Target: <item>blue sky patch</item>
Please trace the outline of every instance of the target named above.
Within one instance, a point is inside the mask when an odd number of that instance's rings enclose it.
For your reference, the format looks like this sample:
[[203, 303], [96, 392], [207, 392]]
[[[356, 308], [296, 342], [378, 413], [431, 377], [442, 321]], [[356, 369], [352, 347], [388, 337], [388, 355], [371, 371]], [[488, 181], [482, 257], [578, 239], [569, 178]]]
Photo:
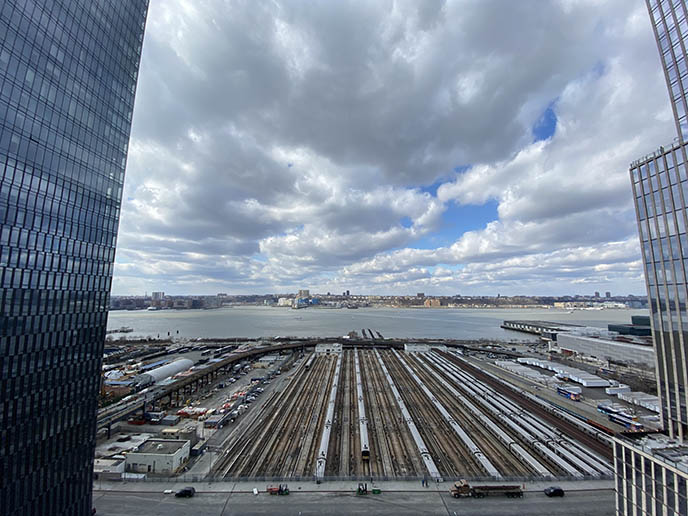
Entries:
[[406, 216], [407, 217], [403, 217], [400, 222], [401, 224], [404, 228], [408, 228], [412, 227], [413, 223], [412, 219], [410, 217]]
[[556, 101], [556, 99], [550, 103], [541, 116], [532, 128], [533, 140], [535, 142], [549, 139], [554, 135], [557, 123], [557, 117], [554, 108]]
[[482, 205], [461, 205], [451, 202], [447, 204], [447, 208], [443, 214], [441, 226], [439, 230], [429, 235], [424, 236], [412, 244], [413, 248], [430, 249], [448, 246], [452, 244], [462, 236], [465, 232], [483, 229], [487, 223], [498, 220], [498, 202], [495, 200], [491, 200]]

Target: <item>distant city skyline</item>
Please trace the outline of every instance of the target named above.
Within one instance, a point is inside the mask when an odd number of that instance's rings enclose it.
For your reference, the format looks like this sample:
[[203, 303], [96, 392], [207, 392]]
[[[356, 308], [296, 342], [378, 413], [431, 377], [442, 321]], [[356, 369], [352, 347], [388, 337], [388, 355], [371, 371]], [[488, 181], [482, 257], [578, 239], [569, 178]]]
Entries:
[[305, 284], [316, 291], [378, 291], [397, 295], [409, 291], [558, 295], [574, 291], [643, 292], [644, 281], [627, 171], [630, 159], [654, 151], [654, 142], [670, 142], [676, 135], [644, 3], [613, 0], [590, 7], [587, 2], [496, 2], [356, 3], [324, 2], [313, 6], [292, 2], [230, 4], [214, 0], [189, 4], [171, 0], [151, 4], [132, 133], [112, 294], [159, 290], [208, 294], [227, 290], [243, 293], [295, 290]]
[[[646, 294], [623, 293], [610, 293], [610, 296], [596, 296], [594, 292], [590, 293], [571, 293], [558, 295], [522, 294], [503, 295], [499, 293], [465, 294], [458, 293], [450, 294], [437, 294], [430, 292], [426, 292], [421, 297], [497, 297], [553, 298], [578, 297], [597, 299], [601, 302], [618, 297], [630, 297], [645, 298]], [[282, 295], [298, 295], [298, 289], [290, 290], [261, 293], [256, 292], [242, 293], [232, 292], [205, 294], [193, 292], [142, 292], [130, 294], [114, 294], [113, 297], [145, 297], [156, 299], [156, 294], [162, 294], [162, 297], [177, 297], [190, 296], [188, 297], [226, 296], [230, 297], [237, 296], [259, 296]], [[394, 294], [375, 292], [352, 292], [347, 296], [375, 296], [418, 297], [419, 293], [411, 292], [399, 294]], [[310, 294], [312, 296], [346, 296], [347, 294], [340, 292], [321, 292], [313, 290]]]

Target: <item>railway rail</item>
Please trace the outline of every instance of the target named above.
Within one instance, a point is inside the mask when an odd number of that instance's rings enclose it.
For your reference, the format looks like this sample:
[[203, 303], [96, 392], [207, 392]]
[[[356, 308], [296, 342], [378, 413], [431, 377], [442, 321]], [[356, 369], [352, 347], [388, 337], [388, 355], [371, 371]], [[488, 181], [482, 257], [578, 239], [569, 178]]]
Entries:
[[576, 435], [567, 426], [567, 421], [547, 412], [534, 401], [518, 394], [451, 353], [435, 351], [424, 353], [405, 353], [397, 351], [353, 348], [335, 354], [313, 353], [303, 356], [280, 385], [281, 391], [268, 394], [262, 405], [240, 419], [236, 430], [225, 440], [226, 448], [212, 467], [211, 475], [224, 478], [314, 478], [319, 481], [332, 477], [378, 478], [383, 477], [420, 477], [437, 478], [530, 476], [542, 478], [564, 476], [593, 477], [610, 475], [610, 464], [606, 457], [593, 448], [595, 438], [581, 431]]
[[476, 378], [482, 381], [504, 396], [518, 403], [532, 413], [537, 415], [567, 435], [582, 443], [596, 453], [600, 455], [610, 462], [613, 460], [613, 451], [611, 446], [601, 442], [572, 424], [557, 417], [545, 410], [540, 406], [526, 397], [514, 391], [473, 365], [461, 360], [453, 354], [441, 351], [436, 352], [460, 368], [468, 372]]

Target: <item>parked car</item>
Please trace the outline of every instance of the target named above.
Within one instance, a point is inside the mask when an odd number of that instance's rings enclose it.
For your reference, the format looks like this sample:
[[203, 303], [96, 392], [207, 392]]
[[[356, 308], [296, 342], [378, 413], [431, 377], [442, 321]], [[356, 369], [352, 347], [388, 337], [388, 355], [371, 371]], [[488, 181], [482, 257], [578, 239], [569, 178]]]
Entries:
[[185, 497], [189, 498], [194, 496], [195, 492], [195, 488], [193, 487], [185, 487], [175, 493], [175, 497]]
[[544, 494], [549, 497], [563, 497], [565, 494], [564, 490], [560, 487], [556, 486], [553, 486], [549, 487], [544, 490]]

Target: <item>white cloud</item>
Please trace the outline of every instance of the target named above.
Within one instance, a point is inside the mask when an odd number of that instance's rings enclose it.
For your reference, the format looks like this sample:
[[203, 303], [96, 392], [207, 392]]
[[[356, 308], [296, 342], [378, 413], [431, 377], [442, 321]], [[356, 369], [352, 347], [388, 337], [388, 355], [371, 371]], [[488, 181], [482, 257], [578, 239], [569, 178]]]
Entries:
[[[169, 1], [151, 3], [139, 83], [122, 212], [114, 294], [157, 288], [172, 292], [270, 292], [305, 285], [339, 292], [345, 284], [366, 291], [407, 293], [423, 285], [430, 294], [502, 289], [502, 293], [562, 293], [599, 283], [617, 291], [643, 292], [627, 163], [672, 138], [673, 127], [658, 57], [645, 7], [624, 1], [498, 2], [278, 2]], [[447, 218], [451, 204], [480, 205], [492, 200], [498, 204], [496, 220], [477, 226], [469, 220], [456, 223], [462, 233], [447, 235]], [[553, 100], [558, 124], [553, 138], [534, 143], [530, 129]], [[433, 249], [427, 243], [439, 236], [454, 243]]]

